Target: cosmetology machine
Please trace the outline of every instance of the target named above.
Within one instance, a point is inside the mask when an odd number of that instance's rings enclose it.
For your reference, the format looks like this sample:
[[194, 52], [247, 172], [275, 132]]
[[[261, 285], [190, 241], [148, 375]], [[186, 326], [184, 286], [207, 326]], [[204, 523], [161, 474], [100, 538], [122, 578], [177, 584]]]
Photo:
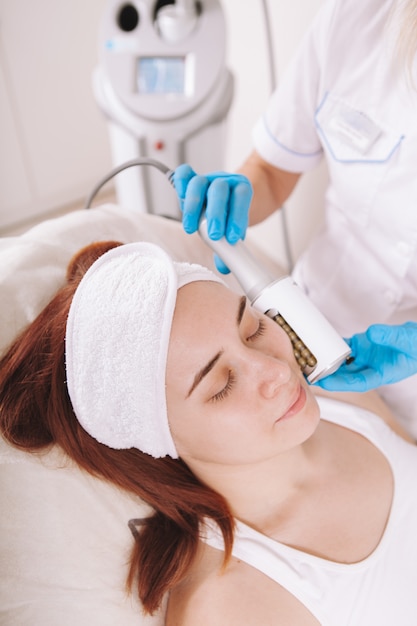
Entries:
[[[205, 216], [200, 220], [199, 231], [202, 238], [223, 261], [229, 268], [238, 281], [251, 304], [255, 309], [268, 316], [281, 326], [290, 338], [296, 359], [308, 382], [313, 383], [337, 370], [349, 357], [351, 353], [349, 346], [341, 337], [290, 276], [275, 277], [255, 259], [241, 240], [234, 245], [229, 244], [225, 238], [216, 241], [211, 240], [208, 235]], [[90, 208], [94, 198], [103, 185], [125, 169], [134, 166], [149, 166], [163, 173], [171, 184], [174, 171], [155, 159], [141, 158], [121, 165], [114, 169], [96, 185], [86, 201], [85, 208]], [[177, 195], [171, 192], [178, 203]]]
[[[99, 33], [99, 65], [92, 78], [96, 100], [107, 118], [113, 162], [115, 166], [140, 157], [164, 160], [173, 169], [184, 162], [192, 163], [196, 171], [218, 170], [223, 160], [225, 121], [233, 96], [233, 78], [225, 66], [225, 23], [219, 0], [133, 0], [129, 3], [118, 0], [108, 0]], [[129, 209], [180, 219], [180, 212], [176, 197], [151, 167], [125, 171], [116, 181], [118, 203]]]

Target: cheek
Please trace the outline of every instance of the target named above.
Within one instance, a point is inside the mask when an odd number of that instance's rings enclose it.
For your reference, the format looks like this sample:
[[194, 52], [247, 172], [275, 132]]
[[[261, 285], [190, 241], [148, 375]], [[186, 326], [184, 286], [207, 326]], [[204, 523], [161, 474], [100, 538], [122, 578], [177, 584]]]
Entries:
[[206, 450], [211, 448], [211, 442], [209, 439], [211, 434], [197, 418], [195, 414], [191, 414], [188, 410], [183, 411], [172, 412], [172, 421], [170, 418], [170, 427], [175, 446], [180, 458], [201, 458], [201, 450]]
[[195, 407], [191, 397], [186, 399], [187, 390], [184, 391], [184, 385], [181, 386], [181, 374], [176, 372], [175, 376], [169, 378], [166, 387], [166, 398], [169, 426], [175, 445], [180, 457], [186, 452], [188, 453], [196, 449], [196, 446], [200, 446], [206, 436], [205, 429], [206, 420], [202, 417], [202, 413], [201, 409]]
[[[228, 463], [234, 456], [234, 451], [236, 447], [236, 442], [246, 437], [245, 433], [246, 429], [241, 415], [229, 411], [225, 412], [218, 408], [213, 412], [212, 407], [202, 404], [197, 406], [191, 402], [182, 403], [171, 394], [167, 399], [169, 422], [172, 436], [179, 456], [185, 460], [192, 459], [207, 462], [217, 462]], [[253, 430], [247, 440], [253, 445]]]

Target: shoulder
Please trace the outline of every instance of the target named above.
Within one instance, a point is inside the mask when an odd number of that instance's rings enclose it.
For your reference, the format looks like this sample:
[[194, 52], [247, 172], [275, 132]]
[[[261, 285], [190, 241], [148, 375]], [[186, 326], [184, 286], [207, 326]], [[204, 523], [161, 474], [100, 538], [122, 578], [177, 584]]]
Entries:
[[298, 600], [282, 587], [254, 568], [234, 557], [223, 569], [223, 553], [208, 546], [202, 546], [195, 564], [187, 580], [172, 591], [169, 599], [165, 626], [216, 626], [225, 622], [230, 626], [259, 626], [259, 624], [269, 624], [291, 626], [317, 626], [318, 622]]
[[375, 390], [363, 393], [345, 392], [328, 392], [318, 387], [314, 387], [314, 392], [318, 399], [325, 398], [339, 402], [348, 406], [352, 405], [359, 408], [374, 414], [389, 426], [389, 428], [402, 438], [410, 443], [415, 443], [414, 439], [409, 434], [398, 421], [390, 409]]
[[[357, 63], [362, 61], [362, 55], [373, 50], [378, 45], [383, 45], [387, 23], [395, 0], [368, 0], [364, 2], [357, 2], [357, 0], [326, 0], [321, 6], [311, 27], [311, 32], [315, 41], [317, 50], [322, 62], [329, 66], [332, 77], [334, 65], [336, 70], [347, 69], [354, 71]], [[345, 54], [347, 45], [349, 50], [349, 55]]]

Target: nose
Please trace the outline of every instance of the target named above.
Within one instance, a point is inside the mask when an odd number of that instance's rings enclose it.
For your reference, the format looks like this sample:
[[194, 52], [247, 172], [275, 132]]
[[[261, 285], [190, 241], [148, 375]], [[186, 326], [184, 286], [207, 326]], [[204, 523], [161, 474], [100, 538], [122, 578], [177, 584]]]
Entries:
[[269, 356], [268, 358], [264, 359], [262, 364], [259, 362], [259, 370], [258, 374], [259, 378], [259, 391], [262, 396], [267, 399], [274, 398], [284, 385], [290, 380], [292, 371], [290, 365], [286, 362]]

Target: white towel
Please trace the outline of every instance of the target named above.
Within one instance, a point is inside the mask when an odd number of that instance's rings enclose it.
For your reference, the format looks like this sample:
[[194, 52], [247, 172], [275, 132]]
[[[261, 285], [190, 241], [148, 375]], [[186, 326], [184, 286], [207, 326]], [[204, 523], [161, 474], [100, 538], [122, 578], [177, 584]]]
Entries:
[[175, 459], [178, 455], [170, 431], [167, 413], [165, 389], [166, 362], [171, 328], [177, 293], [181, 286], [198, 280], [223, 281], [208, 269], [199, 265], [173, 262], [163, 250], [154, 244], [140, 242], [117, 247], [104, 254], [88, 270], [77, 288], [69, 312], [66, 333], [66, 365], [68, 390], [76, 417], [85, 430], [98, 441], [116, 449], [136, 448], [157, 458], [168, 455]]

